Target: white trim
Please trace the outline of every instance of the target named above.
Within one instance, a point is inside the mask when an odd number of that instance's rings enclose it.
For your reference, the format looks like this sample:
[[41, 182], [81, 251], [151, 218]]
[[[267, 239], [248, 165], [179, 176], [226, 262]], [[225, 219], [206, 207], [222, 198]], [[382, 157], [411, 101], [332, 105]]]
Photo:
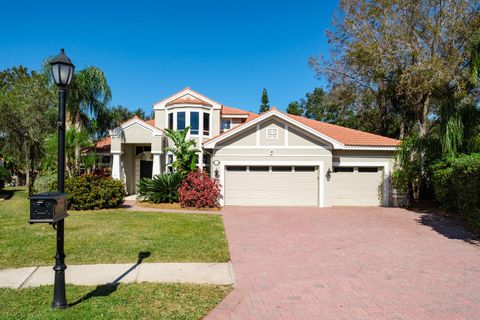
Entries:
[[342, 149], [345, 145], [322, 133], [291, 118], [280, 112], [276, 110], [271, 110], [261, 115], [257, 118], [249, 122], [244, 125], [238, 126], [224, 134], [207, 142], [204, 146], [204, 148], [214, 148], [217, 143], [226, 139], [237, 133], [259, 124], [261, 122], [271, 117], [276, 116], [285, 121], [298, 127], [331, 144], [336, 149]]
[[389, 206], [390, 190], [390, 162], [388, 161], [369, 162], [353, 161], [352, 162], [339, 160], [339, 161], [332, 162], [332, 167], [337, 166], [361, 167], [383, 167], [383, 201], [382, 206]]
[[225, 185], [225, 167], [233, 165], [246, 166], [312, 166], [319, 166], [318, 175], [318, 179], [319, 183], [318, 188], [318, 201], [319, 207], [325, 207], [325, 190], [324, 167], [324, 161], [261, 161], [263, 160], [255, 161], [240, 161], [234, 160], [230, 161], [229, 160], [225, 161], [220, 161], [220, 176], [221, 194], [220, 205], [224, 207]]
[[225, 114], [221, 114], [221, 118], [239, 119], [244, 119], [248, 118], [248, 115], [233, 115]]
[[259, 123], [256, 127], [256, 145], [257, 147], [260, 146], [260, 131], [261, 129]]

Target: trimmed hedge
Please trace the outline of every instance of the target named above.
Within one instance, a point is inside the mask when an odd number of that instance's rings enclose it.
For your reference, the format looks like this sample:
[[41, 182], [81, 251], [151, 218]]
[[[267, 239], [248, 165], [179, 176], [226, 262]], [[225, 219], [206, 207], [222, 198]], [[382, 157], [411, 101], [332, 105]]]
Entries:
[[68, 206], [69, 209], [78, 210], [86, 210], [112, 208], [118, 208], [123, 202], [124, 198], [126, 195], [124, 182], [116, 180], [108, 176], [88, 174], [88, 175], [77, 176], [66, 179], [65, 184], [65, 190], [67, 194]]
[[435, 164], [430, 167], [435, 199], [445, 208], [460, 215], [475, 233], [480, 234], [480, 152], [475, 154], [463, 155], [456, 158], [449, 158]]

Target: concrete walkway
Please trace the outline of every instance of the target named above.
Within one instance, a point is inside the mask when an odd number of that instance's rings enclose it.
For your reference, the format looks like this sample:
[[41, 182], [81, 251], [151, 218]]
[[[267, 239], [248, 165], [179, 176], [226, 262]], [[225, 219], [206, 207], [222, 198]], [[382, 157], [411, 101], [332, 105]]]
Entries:
[[[105, 264], [83, 265], [69, 265], [66, 271], [66, 282], [70, 284], [81, 285], [97, 285], [111, 283], [153, 282], [154, 283], [187, 283], [204, 284], [225, 285], [234, 284], [234, 275], [231, 263], [137, 263], [135, 264]], [[53, 284], [54, 276], [54, 272], [51, 266], [46, 267], [29, 267], [14, 269], [4, 269], [0, 270], [0, 287], [17, 288], [33, 287]]]

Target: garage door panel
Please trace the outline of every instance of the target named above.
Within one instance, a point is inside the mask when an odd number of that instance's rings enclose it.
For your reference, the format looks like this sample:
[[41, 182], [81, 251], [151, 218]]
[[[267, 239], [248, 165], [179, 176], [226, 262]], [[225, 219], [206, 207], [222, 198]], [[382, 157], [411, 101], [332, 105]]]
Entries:
[[317, 171], [307, 172], [281, 172], [283, 171], [269, 172], [252, 171], [238, 172], [228, 171], [228, 166], [225, 177], [225, 205], [248, 205], [271, 206], [275, 205], [284, 206], [318, 206], [318, 188]]
[[381, 204], [382, 192], [382, 180], [383, 174], [381, 170], [377, 172], [336, 172], [332, 174], [333, 190], [333, 205], [346, 206], [378, 206]]

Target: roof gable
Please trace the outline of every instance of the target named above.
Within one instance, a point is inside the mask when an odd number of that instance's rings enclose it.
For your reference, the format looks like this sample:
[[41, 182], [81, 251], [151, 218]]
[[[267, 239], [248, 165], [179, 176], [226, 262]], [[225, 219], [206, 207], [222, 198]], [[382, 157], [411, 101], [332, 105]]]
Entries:
[[127, 121], [123, 123], [118, 127], [112, 130], [110, 130], [110, 136], [116, 137], [117, 136], [121, 136], [123, 132], [129, 128], [136, 126], [138, 126], [150, 132], [151, 132], [152, 136], [163, 136], [163, 131], [160, 129], [154, 126], [154, 120], [149, 120], [148, 122], [143, 120], [137, 116], [134, 116], [134, 117]]
[[245, 123], [235, 128], [209, 140], [203, 146], [207, 148], [213, 148], [218, 142], [228, 138], [270, 117], [277, 116], [308, 132], [313, 134], [331, 144], [334, 149], [360, 149], [371, 148], [381, 150], [394, 150], [400, 144], [399, 140], [344, 127], [314, 120], [281, 112], [275, 108], [260, 115], [250, 115]]
[[215, 109], [221, 109], [222, 105], [219, 103], [187, 87], [180, 91], [154, 104], [153, 106], [155, 110], [163, 109], [166, 107], [174, 105], [180, 105], [189, 104], [206, 106], [211, 107]]

